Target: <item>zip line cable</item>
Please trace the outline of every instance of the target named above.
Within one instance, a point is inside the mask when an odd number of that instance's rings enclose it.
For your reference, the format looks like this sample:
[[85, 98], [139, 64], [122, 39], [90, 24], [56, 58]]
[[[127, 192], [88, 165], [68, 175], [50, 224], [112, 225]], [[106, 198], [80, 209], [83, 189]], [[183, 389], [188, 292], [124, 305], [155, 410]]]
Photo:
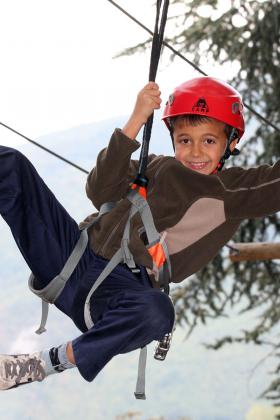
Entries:
[[[42, 149], [48, 153], [77, 169], [86, 174], [89, 174], [89, 172], [83, 168], [44, 146], [37, 142], [31, 139], [7, 125], [0, 121], [0, 125], [30, 142], [34, 145]], [[172, 51], [175, 55], [179, 57], [190, 65], [196, 70], [204, 76], [209, 76], [201, 68], [194, 63], [188, 59], [175, 49], [168, 43], [162, 39], [162, 44]], [[147, 32], [152, 36], [154, 35], [153, 31], [152, 31], [130, 14], [113, 0], [106, 0], [110, 3], [117, 8], [139, 26]], [[244, 106], [252, 113], [257, 117], [268, 125], [273, 128], [278, 132], [280, 132], [280, 128], [253, 109], [251, 106], [244, 102]]]
[[[170, 44], [163, 40], [163, 44], [177, 56], [184, 60], [196, 70], [200, 73], [205, 76], [209, 76], [208, 74], [204, 72], [201, 68], [181, 54], [180, 52], [173, 48]], [[106, 0], [118, 9], [128, 17], [152, 36], [153, 36], [153, 32], [142, 23], [124, 9], [114, 1], [112, 0]], [[243, 101], [244, 106], [252, 113], [257, 117], [268, 125], [275, 129], [276, 131], [280, 132], [280, 128], [259, 113], [248, 104], [244, 102]]]
[[83, 172], [87, 174], [89, 174], [89, 172], [76, 164], [67, 159], [53, 151], [49, 149], [37, 142], [31, 139], [19, 132], [5, 124], [1, 122], [0, 121], [0, 125], [20, 136], [33, 144], [38, 147], [49, 153], [68, 164]]

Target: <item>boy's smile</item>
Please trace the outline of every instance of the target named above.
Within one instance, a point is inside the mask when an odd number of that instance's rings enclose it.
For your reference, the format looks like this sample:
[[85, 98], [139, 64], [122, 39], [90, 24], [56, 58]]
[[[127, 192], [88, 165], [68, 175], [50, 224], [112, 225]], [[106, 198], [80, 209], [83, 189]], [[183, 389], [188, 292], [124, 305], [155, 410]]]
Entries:
[[[173, 134], [174, 138], [175, 158], [188, 168], [203, 174], [209, 175], [216, 169], [218, 164], [226, 149], [227, 139], [225, 131], [225, 124], [219, 121], [213, 119], [196, 125], [191, 125], [186, 119], [179, 117], [174, 124], [174, 130]], [[232, 142], [230, 146], [232, 151], [235, 146], [236, 142]]]

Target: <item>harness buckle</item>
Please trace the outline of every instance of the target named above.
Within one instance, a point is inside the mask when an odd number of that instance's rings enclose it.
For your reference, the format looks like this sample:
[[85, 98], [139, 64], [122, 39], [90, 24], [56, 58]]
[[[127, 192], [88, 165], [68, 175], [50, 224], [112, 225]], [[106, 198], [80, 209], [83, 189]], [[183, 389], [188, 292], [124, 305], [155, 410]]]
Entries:
[[157, 347], [156, 346], [154, 357], [156, 360], [163, 361], [165, 360], [166, 356], [171, 344], [172, 334], [173, 333], [169, 333], [164, 335], [163, 339], [159, 341]]
[[129, 268], [132, 273], [134, 274], [138, 274], [142, 271], [138, 268], [136, 267], [134, 268]]
[[146, 400], [146, 396], [144, 392], [134, 392], [135, 398], [138, 399]]

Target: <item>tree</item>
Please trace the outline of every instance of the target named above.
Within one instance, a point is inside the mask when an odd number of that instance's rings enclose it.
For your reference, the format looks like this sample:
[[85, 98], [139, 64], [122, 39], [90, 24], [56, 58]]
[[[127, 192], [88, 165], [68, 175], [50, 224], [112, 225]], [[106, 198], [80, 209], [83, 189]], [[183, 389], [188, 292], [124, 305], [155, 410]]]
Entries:
[[[236, 70], [235, 74], [230, 83], [241, 92], [246, 103], [276, 125], [280, 119], [280, 110], [278, 96], [280, 89], [280, 3], [276, 0], [265, 1], [257, 0], [234, 0], [226, 2], [215, 0], [171, 0], [170, 10], [173, 17], [169, 19], [168, 26], [173, 25], [175, 34], [166, 41], [197, 65], [203, 65], [216, 62], [223, 65], [230, 62]], [[225, 337], [210, 347], [217, 349], [226, 343], [239, 342], [247, 343], [252, 342], [257, 345], [268, 344], [272, 349], [275, 356], [280, 356], [280, 342], [271, 340], [271, 332], [275, 326], [279, 325], [280, 315], [280, 264], [276, 261], [237, 262], [232, 264], [225, 256], [225, 248], [219, 255], [206, 267], [190, 278], [186, 285], [177, 287], [173, 292], [179, 323], [188, 327], [188, 335], [194, 329], [198, 322], [206, 323], [209, 318], [215, 318], [226, 314], [227, 308], [242, 305], [241, 312], [256, 310], [260, 312], [259, 322], [251, 329], [242, 331], [239, 337]], [[252, 114], [247, 111], [247, 123], [254, 121], [255, 131], [241, 148], [242, 153], [231, 164], [246, 166], [257, 165], [265, 163], [272, 164], [280, 157], [280, 132], [254, 118]], [[256, 242], [279, 241], [280, 227], [279, 214], [259, 220], [245, 220], [232, 240], [238, 242]], [[262, 395], [280, 403], [280, 379], [276, 378], [268, 389]], [[130, 54], [150, 47], [150, 38], [143, 43], [127, 49], [123, 54]], [[280, 364], [275, 368], [275, 374], [279, 376]], [[227, 280], [231, 275], [233, 279], [230, 284]], [[176, 15], [177, 6], [181, 12]], [[169, 59], [174, 60], [174, 53]]]

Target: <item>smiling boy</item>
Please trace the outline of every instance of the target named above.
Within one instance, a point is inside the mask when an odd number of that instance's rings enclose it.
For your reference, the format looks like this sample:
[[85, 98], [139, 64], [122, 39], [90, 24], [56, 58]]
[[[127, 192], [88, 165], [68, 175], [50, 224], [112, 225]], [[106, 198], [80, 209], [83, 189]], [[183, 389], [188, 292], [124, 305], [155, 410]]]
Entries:
[[[131, 207], [127, 195], [137, 174], [139, 162], [130, 158], [140, 145], [136, 137], [152, 112], [160, 108], [161, 102], [159, 86], [151, 81], [139, 92], [132, 114], [124, 127], [114, 131], [107, 147], [100, 152], [95, 166], [87, 178], [86, 194], [97, 209], [107, 202], [117, 203], [109, 213], [103, 215], [94, 226], [90, 226], [97, 214], [91, 215], [80, 225], [80, 229], [88, 228], [89, 242], [75, 269], [54, 302], [55, 306], [71, 318], [81, 332], [78, 337], [60, 346], [32, 354], [0, 356], [0, 389], [7, 389], [34, 381], [41, 381], [47, 376], [76, 366], [84, 379], [91, 382], [115, 355], [128, 352], [144, 346], [154, 340], [158, 340], [171, 331], [174, 323], [174, 309], [167, 295], [158, 290], [153, 261], [141, 233], [144, 225], [137, 214], [132, 219], [128, 246], [137, 266], [137, 274], [125, 264], [118, 264], [91, 296], [89, 291], [120, 245]], [[190, 80], [175, 89], [165, 106], [163, 119], [170, 133], [176, 156], [149, 156], [146, 175], [149, 180], [147, 199], [157, 230], [165, 240], [168, 251], [172, 282], [179, 283], [206, 265], [228, 241], [245, 218], [261, 217], [280, 211], [280, 161], [273, 166], [264, 165], [257, 168], [244, 169], [236, 167], [222, 170], [225, 160], [239, 152], [235, 147], [244, 132], [243, 104], [239, 93], [225, 82], [207, 76]], [[13, 149], [0, 147], [0, 213], [10, 227], [17, 245], [34, 275], [30, 289], [45, 299], [80, 237], [79, 227], [48, 189], [31, 164], [23, 155]], [[85, 301], [90, 294], [90, 313], [94, 324], [88, 329], [84, 314]]]

